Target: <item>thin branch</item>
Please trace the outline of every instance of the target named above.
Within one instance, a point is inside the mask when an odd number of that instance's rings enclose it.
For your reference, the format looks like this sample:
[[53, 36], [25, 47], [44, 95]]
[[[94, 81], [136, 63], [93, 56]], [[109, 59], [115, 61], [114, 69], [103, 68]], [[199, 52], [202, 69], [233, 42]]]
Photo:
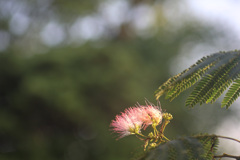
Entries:
[[229, 158], [233, 158], [237, 160], [240, 160], [240, 156], [236, 156], [223, 153], [225, 154], [221, 155], [215, 155], [214, 158], [225, 158], [223, 157]]
[[[226, 154], [225, 153], [221, 155], [215, 155], [214, 158], [225, 158], [223, 157], [229, 158], [233, 158], [237, 160], [240, 160], [240, 156], [237, 156]], [[237, 142], [240, 143], [240, 140], [229, 137], [224, 136], [216, 135], [219, 139], [220, 138], [232, 140]]]
[[222, 136], [218, 135], [215, 135], [219, 138], [222, 138], [232, 140], [237, 142], [240, 143], [240, 140], [229, 137]]

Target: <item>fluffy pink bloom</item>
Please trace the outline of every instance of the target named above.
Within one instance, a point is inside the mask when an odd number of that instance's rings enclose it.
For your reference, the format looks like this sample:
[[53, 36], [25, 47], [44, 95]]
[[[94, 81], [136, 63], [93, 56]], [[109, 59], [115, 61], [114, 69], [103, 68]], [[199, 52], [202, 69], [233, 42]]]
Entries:
[[[117, 115], [115, 119], [115, 121], [114, 119], [110, 125], [112, 127], [113, 127], [112, 131], [120, 134], [119, 138], [121, 138], [129, 135], [134, 134], [137, 132], [140, 132], [140, 127], [141, 129], [142, 122], [138, 122], [137, 119], [133, 118], [134, 116], [132, 112], [136, 112], [134, 110], [130, 109], [131, 114], [128, 113], [128, 110], [125, 110], [125, 113], [120, 114], [122, 115]], [[132, 113], [132, 118], [131, 116]]]
[[137, 133], [141, 133], [140, 132], [142, 128], [146, 129], [149, 125], [153, 125], [154, 124], [156, 126], [161, 123], [162, 119], [162, 115], [161, 110], [158, 106], [155, 106], [151, 104], [147, 104], [146, 102], [147, 106], [141, 106], [139, 105], [135, 107], [131, 107], [125, 110], [121, 115], [117, 115], [110, 125], [110, 127], [112, 127], [113, 132], [119, 133], [120, 134], [119, 138], [133, 134]]
[[150, 125], [153, 124], [157, 125], [161, 123], [162, 119], [162, 115], [161, 111], [158, 107], [150, 105], [149, 105], [145, 107], [144, 108], [146, 114], [144, 118], [145, 118], [144, 122], [145, 126], [145, 128]]
[[125, 109], [125, 112], [130, 118], [132, 122], [135, 126], [142, 126], [143, 122], [140, 117], [142, 116], [142, 114], [143, 110], [141, 108], [137, 107], [131, 107], [127, 109]]

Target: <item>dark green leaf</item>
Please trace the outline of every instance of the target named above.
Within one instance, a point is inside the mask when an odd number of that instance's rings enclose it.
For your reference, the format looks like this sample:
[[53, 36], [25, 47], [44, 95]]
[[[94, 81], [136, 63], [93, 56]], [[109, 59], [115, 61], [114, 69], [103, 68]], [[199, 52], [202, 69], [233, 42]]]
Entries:
[[202, 160], [212, 160], [213, 156], [217, 149], [218, 142], [218, 138], [214, 135], [198, 135], [196, 136], [188, 137], [184, 137], [170, 141], [166, 143], [160, 145], [153, 149], [149, 151], [138, 159], [139, 160], [191, 160], [195, 159]]

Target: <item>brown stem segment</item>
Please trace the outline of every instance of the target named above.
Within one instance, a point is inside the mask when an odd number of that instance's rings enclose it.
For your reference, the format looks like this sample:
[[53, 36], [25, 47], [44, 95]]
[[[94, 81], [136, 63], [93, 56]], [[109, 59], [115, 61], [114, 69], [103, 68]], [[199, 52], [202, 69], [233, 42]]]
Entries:
[[215, 155], [214, 158], [225, 158], [223, 157], [228, 158], [232, 158], [238, 160], [240, 160], [240, 156], [236, 156], [223, 153], [225, 154], [221, 155]]
[[240, 140], [235, 139], [230, 137], [221, 136], [219, 135], [215, 135], [219, 138], [222, 138], [232, 140], [237, 142], [240, 143]]
[[[232, 159], [240, 160], [240, 156], [236, 156], [224, 153], [225, 154], [220, 155], [216, 155], [212, 158], [220, 158], [220, 159], [225, 157], [226, 158], [234, 158]], [[240, 140], [229, 137], [224, 136], [216, 135], [219, 139], [220, 138], [232, 140], [237, 142], [240, 143]]]

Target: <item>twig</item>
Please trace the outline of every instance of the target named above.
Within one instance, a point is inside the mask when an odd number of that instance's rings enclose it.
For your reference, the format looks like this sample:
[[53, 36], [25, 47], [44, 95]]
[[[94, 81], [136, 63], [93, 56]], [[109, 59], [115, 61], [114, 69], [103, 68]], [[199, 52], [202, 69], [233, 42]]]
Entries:
[[221, 135], [216, 135], [217, 137], [231, 140], [235, 141], [239, 143], [240, 143], [240, 140], [235, 139], [230, 137], [220, 136]]
[[[214, 158], [220, 158], [220, 159], [225, 157], [228, 158], [233, 158], [237, 160], [240, 160], [240, 156], [238, 156], [230, 155], [225, 153], [221, 155], [215, 155]], [[229, 137], [224, 136], [216, 135], [219, 139], [220, 138], [232, 140], [237, 142], [240, 143], [240, 140]]]
[[215, 155], [214, 158], [222, 158], [226, 157], [229, 158], [233, 158], [237, 160], [240, 160], [240, 156], [236, 156], [223, 153], [225, 154], [221, 155]]

